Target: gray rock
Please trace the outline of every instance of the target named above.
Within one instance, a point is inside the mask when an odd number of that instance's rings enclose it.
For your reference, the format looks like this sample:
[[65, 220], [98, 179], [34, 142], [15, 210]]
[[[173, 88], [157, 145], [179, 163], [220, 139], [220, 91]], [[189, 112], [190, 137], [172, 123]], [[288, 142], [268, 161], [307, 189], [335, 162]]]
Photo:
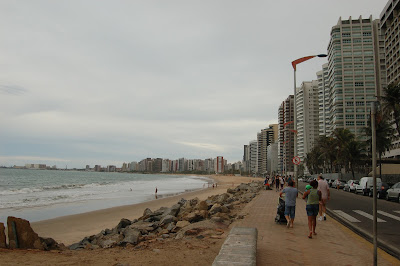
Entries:
[[167, 216], [169, 215], [173, 216], [177, 216], [178, 212], [179, 213], [181, 206], [182, 205], [177, 204], [173, 205], [170, 209], [169, 207], [168, 209], [164, 211], [163, 216]]
[[196, 212], [192, 212], [185, 216], [184, 219], [185, 220], [191, 223], [195, 223], [204, 219], [203, 215], [201, 215], [200, 211], [194, 211]]
[[217, 213], [222, 211], [221, 205], [217, 203], [218, 204], [214, 204], [211, 208], [209, 212], [212, 216], [213, 215]]
[[209, 204], [205, 201], [200, 201], [195, 207], [196, 210], [208, 210], [209, 206]]
[[181, 198], [181, 200], [177, 203], [181, 206], [183, 206], [186, 202], [187, 200], [183, 198]]
[[161, 227], [162, 226], [168, 224], [169, 224], [176, 221], [177, 220], [175, 216], [169, 215], [165, 216], [160, 222]]
[[175, 228], [175, 224], [174, 223], [170, 223], [170, 225], [169, 223], [166, 229], [170, 232]]
[[221, 212], [224, 213], [228, 213], [231, 211], [225, 206], [221, 206]]
[[81, 245], [80, 243], [75, 243], [69, 246], [70, 251], [71, 250], [77, 250], [84, 249], [85, 247], [85, 245]]
[[96, 241], [98, 242], [93, 244], [96, 244], [103, 248], [110, 248], [115, 246], [124, 239], [123, 235], [118, 234], [116, 235], [110, 235], [102, 237], [102, 238]]
[[122, 231], [120, 230], [132, 224], [132, 222], [128, 219], [123, 218], [123, 220], [122, 218], [117, 226], [118, 232]]
[[190, 222], [188, 221], [178, 221], [175, 226], [176, 229], [180, 229], [185, 227], [186, 226], [190, 225]]
[[123, 245], [125, 245], [129, 243], [134, 245], [138, 243], [141, 236], [141, 232], [137, 229], [132, 229], [128, 228], [128, 229], [124, 231], [124, 238], [121, 242], [120, 244]]
[[143, 216], [148, 216], [152, 214], [153, 212], [148, 208], [146, 208], [143, 213]]
[[226, 202], [226, 200], [230, 198], [229, 194], [225, 193], [220, 195], [216, 198], [216, 202], [222, 204]]

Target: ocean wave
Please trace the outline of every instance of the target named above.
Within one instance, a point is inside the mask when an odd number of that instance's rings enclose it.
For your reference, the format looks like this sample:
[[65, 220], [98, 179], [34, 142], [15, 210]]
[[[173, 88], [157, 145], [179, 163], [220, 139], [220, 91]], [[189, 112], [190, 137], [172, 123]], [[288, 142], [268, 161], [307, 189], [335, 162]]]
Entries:
[[0, 196], [2, 195], [6, 196], [7, 195], [11, 195], [24, 194], [35, 193], [44, 191], [61, 190], [77, 189], [84, 188], [90, 188], [103, 186], [108, 185], [111, 183], [109, 182], [103, 182], [99, 183], [81, 184], [65, 184], [53, 186], [48, 186], [29, 188], [12, 189], [0, 191]]

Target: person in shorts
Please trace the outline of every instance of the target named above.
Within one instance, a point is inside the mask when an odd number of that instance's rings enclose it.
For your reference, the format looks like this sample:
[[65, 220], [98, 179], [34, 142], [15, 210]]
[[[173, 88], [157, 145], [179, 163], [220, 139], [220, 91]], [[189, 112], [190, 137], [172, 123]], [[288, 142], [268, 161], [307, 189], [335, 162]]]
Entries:
[[285, 193], [285, 210], [284, 214], [287, 221], [287, 226], [289, 229], [289, 227], [293, 228], [293, 225], [295, 217], [296, 199], [298, 195], [298, 191], [294, 186], [294, 182], [289, 180], [288, 187], [284, 188], [280, 193], [280, 197], [282, 197], [282, 194]]
[[320, 174], [317, 179], [318, 181], [318, 189], [321, 193], [321, 199], [319, 203], [319, 217], [318, 219], [319, 221], [326, 220], [326, 205], [327, 203], [330, 199], [330, 195], [329, 186], [322, 176], [322, 174]]
[[304, 192], [303, 197], [304, 200], [307, 196], [306, 210], [308, 218], [308, 223], [309, 231], [308, 238], [310, 238], [311, 239], [313, 234], [315, 235], [317, 234], [315, 230], [316, 228], [316, 218], [318, 214], [319, 210], [319, 202], [321, 199], [321, 192], [317, 189], [318, 187], [318, 183], [315, 179], [309, 183], [313, 187], [309, 190]]

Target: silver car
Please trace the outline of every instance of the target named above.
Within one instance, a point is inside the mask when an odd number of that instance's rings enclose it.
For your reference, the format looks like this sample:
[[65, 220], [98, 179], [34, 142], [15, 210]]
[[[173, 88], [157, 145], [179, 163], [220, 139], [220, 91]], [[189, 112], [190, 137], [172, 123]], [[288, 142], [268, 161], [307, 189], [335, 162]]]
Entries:
[[393, 199], [398, 201], [399, 203], [400, 201], [400, 182], [397, 183], [392, 186], [392, 187], [387, 190], [386, 199], [387, 200], [393, 200]]
[[360, 184], [358, 180], [349, 180], [344, 186], [343, 190], [346, 191], [351, 192], [355, 192], [356, 188], [356, 185]]

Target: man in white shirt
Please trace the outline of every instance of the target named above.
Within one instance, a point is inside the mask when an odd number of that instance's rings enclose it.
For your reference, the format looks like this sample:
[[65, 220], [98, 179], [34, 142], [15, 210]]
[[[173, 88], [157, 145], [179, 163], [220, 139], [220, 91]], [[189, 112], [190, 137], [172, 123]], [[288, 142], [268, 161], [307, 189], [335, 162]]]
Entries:
[[330, 195], [329, 186], [322, 176], [322, 174], [320, 174], [317, 179], [318, 181], [318, 190], [321, 191], [321, 199], [319, 203], [319, 215], [320, 217], [318, 219], [319, 221], [326, 220], [326, 205], [327, 203], [329, 199], [330, 201]]

